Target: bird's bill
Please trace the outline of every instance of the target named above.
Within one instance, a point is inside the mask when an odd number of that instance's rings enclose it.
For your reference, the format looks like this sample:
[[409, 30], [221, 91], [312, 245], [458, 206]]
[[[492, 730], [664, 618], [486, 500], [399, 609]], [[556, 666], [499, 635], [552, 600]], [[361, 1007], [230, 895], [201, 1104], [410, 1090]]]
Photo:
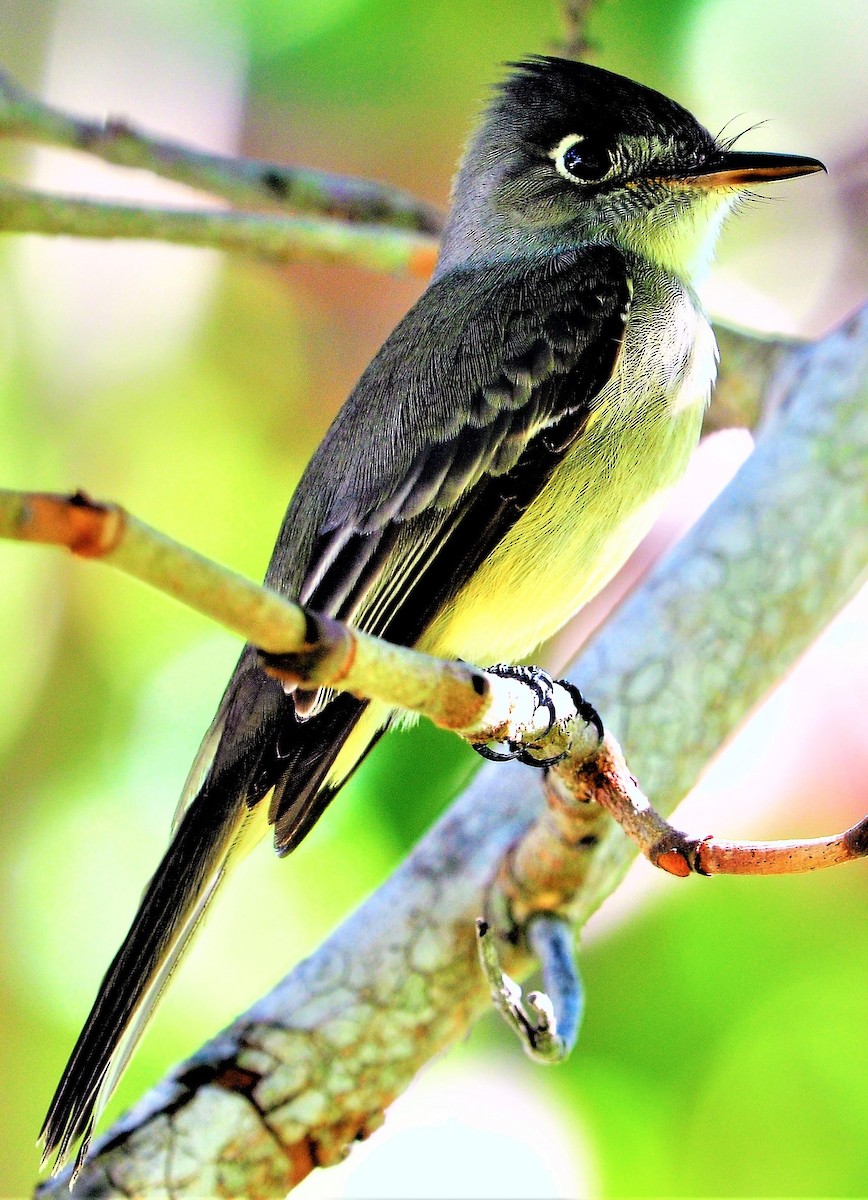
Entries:
[[759, 152], [743, 152], [729, 151], [707, 165], [707, 169], [678, 182], [706, 189], [744, 186], [806, 175], [827, 170], [819, 160], [801, 156]]

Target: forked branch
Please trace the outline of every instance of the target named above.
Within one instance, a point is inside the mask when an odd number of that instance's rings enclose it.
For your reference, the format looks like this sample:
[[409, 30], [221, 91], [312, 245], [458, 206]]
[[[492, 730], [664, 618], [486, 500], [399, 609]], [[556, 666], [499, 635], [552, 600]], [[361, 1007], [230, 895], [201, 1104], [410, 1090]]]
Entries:
[[[868, 854], [868, 818], [842, 835], [802, 842], [741, 844], [686, 836], [659, 815], [638, 786], [612, 733], [601, 736], [593, 720], [588, 720], [580, 695], [576, 703], [567, 687], [554, 683], [552, 716], [520, 673], [488, 672], [460, 662], [448, 662], [371, 636], [324, 615], [311, 612], [263, 586], [256, 585], [146, 526], [115, 505], [95, 504], [80, 493], [68, 497], [0, 491], [0, 537], [65, 546], [81, 557], [101, 559], [203, 612], [264, 651], [263, 667], [292, 687], [326, 687], [415, 712], [479, 745], [504, 741], [529, 750], [542, 761], [555, 761], [548, 778], [549, 803], [560, 823], [557, 839], [572, 845], [576, 840], [570, 829], [577, 819], [582, 831], [594, 809], [608, 812], [653, 864], [679, 877], [691, 874], [777, 874], [807, 871], [850, 861]], [[552, 861], [535, 845], [523, 849], [529, 865]], [[555, 908], [568, 908], [572, 898], [567, 877], [563, 877], [564, 894]]]

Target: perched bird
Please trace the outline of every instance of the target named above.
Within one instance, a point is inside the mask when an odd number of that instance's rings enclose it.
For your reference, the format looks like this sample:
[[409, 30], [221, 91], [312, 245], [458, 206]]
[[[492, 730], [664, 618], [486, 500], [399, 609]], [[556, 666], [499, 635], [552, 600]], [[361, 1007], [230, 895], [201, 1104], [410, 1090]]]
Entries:
[[[577, 62], [538, 57], [516, 64], [496, 93], [462, 159], [435, 274], [425, 293], [384, 343], [336, 418], [298, 485], [278, 537], [265, 581], [302, 604], [394, 641], [481, 665], [524, 658], [602, 587], [646, 532], [668, 488], [681, 476], [697, 440], [715, 372], [716, 342], [694, 290], [726, 213], [750, 185], [823, 170], [816, 159], [739, 151], [713, 137], [679, 104], [626, 78]], [[169, 848], [146, 890], [126, 939], [107, 972], [42, 1127], [46, 1151], [62, 1162], [80, 1137], [80, 1165], [93, 1128], [178, 959], [230, 862], [272, 825], [279, 855], [297, 847], [395, 714], [345, 694], [283, 690], [248, 645], [240, 659], [187, 781]]]

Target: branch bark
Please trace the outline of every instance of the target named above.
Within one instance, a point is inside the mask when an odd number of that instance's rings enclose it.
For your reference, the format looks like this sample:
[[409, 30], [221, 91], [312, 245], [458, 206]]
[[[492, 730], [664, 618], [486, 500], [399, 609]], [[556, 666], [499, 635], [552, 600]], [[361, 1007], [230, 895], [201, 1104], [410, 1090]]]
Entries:
[[47, 104], [15, 84], [5, 72], [0, 72], [0, 138], [22, 138], [53, 146], [86, 152], [114, 165], [145, 170], [239, 205], [267, 208], [385, 226], [434, 235], [442, 229], [442, 215], [438, 209], [401, 190], [385, 184], [298, 167], [205, 152], [140, 131], [124, 119], [112, 117], [101, 120], [83, 118]]
[[145, 207], [49, 194], [0, 182], [0, 230], [93, 238], [145, 239], [248, 253], [276, 265], [313, 261], [325, 263], [341, 262], [381, 272], [425, 278], [433, 271], [443, 215], [435, 208], [402, 191], [380, 183], [291, 166], [211, 154], [145, 134], [118, 118], [102, 122], [84, 119], [48, 105], [24, 91], [0, 71], [0, 137], [15, 137], [87, 152], [115, 165], [144, 169], [240, 205], [283, 210], [279, 213]]
[[554, 714], [540, 704], [532, 687], [518, 678], [482, 671], [462, 662], [449, 662], [378, 638], [311, 611], [264, 586], [259, 586], [149, 527], [118, 506], [97, 504], [79, 492], [70, 497], [0, 490], [0, 538], [66, 547], [80, 557], [101, 560], [210, 617], [264, 652], [264, 668], [286, 683], [310, 689], [333, 688], [415, 712], [479, 745], [494, 741], [522, 742], [540, 751], [541, 758], [564, 754], [570, 744], [574, 752], [591, 752], [601, 740], [594, 729], [584, 736], [586, 722], [580, 719], [567, 689], [553, 687]]
[[389, 274], [428, 278], [436, 262], [437, 242], [431, 236], [379, 225], [245, 212], [147, 207], [49, 194], [0, 181], [0, 231], [74, 236], [81, 238], [148, 240], [241, 252], [278, 266], [301, 262], [342, 263]]
[[[546, 813], [536, 775], [519, 766], [487, 767], [394, 876], [283, 982], [154, 1089], [96, 1145], [75, 1190], [82, 1197], [215, 1195], [280, 1196], [317, 1165], [329, 1165], [380, 1124], [384, 1109], [431, 1056], [460, 1037], [488, 1006], [488, 987], [477, 966], [474, 919], [484, 912], [497, 932], [502, 967], [520, 979], [532, 966], [528, 947], [502, 934], [515, 932], [508, 906], [546, 907], [544, 896], [509, 896], [503, 875], [516, 879], [515, 865]], [[868, 315], [867, 308], [820, 342], [786, 350], [770, 385], [781, 401], [759, 444], [732, 484], [569, 669], [618, 735], [633, 768], [660, 811], [668, 814], [693, 785], [711, 756], [853, 593], [868, 571]], [[619, 883], [636, 850], [606, 814], [588, 805], [588, 835], [560, 846], [561, 863], [576, 885], [569, 913], [578, 929]], [[63, 1176], [39, 1189], [42, 1196], [59, 1195]]]

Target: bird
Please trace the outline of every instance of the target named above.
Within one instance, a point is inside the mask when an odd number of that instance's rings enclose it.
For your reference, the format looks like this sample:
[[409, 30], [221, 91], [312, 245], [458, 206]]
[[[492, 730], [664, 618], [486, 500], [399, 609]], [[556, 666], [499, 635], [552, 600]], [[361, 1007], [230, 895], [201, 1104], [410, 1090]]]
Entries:
[[[739, 150], [706, 130], [682, 105], [639, 83], [584, 62], [534, 55], [508, 67], [467, 146], [458, 170], [435, 271], [424, 293], [384, 342], [337, 415], [297, 486], [277, 538], [265, 584], [305, 606], [397, 643], [479, 664], [519, 662], [556, 631], [606, 583], [645, 534], [697, 444], [716, 371], [717, 343], [695, 289], [708, 265], [723, 219], [756, 184], [826, 170], [816, 158]], [[384, 731], [401, 716], [382, 705], [324, 689], [286, 688], [266, 670], [255, 646], [244, 649], [187, 779], [168, 846], [102, 984], [51, 1102], [40, 1136], [56, 1172], [79, 1142], [72, 1179], [83, 1165], [94, 1127], [179, 958], [231, 863], [271, 829], [279, 856], [295, 850]]]

